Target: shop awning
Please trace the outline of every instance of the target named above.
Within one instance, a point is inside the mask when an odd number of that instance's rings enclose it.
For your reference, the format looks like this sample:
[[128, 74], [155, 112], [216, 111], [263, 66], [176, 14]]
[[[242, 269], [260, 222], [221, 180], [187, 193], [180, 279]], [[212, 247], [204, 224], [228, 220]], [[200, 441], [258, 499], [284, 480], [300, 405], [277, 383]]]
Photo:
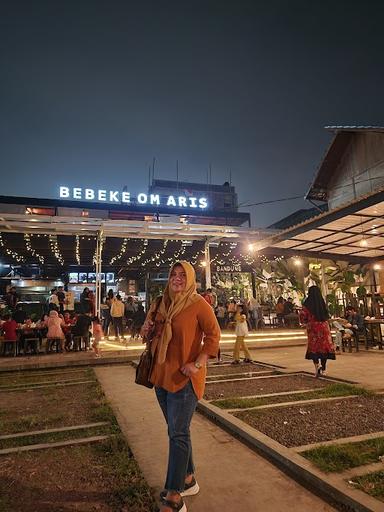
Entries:
[[384, 259], [384, 189], [349, 203], [341, 207], [319, 215], [298, 225], [285, 230], [277, 234], [255, 243], [254, 248], [258, 250], [273, 249], [279, 250], [284, 254], [310, 256], [325, 259], [347, 259], [351, 261], [367, 263], [377, 259]]

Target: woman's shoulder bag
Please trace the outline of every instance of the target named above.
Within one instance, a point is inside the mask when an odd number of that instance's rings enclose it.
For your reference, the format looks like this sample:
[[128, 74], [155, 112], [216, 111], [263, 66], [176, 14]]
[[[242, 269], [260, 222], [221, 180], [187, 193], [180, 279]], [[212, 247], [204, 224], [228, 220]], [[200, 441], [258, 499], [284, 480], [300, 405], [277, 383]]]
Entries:
[[151, 329], [148, 333], [146, 337], [146, 347], [144, 351], [141, 355], [139, 362], [136, 369], [135, 383], [144, 386], [148, 388], [153, 388], [153, 384], [150, 382], [150, 378], [153, 366], [154, 359], [151, 352], [151, 343], [155, 333], [155, 318], [161, 302], [163, 296], [161, 296], [156, 299], [156, 306], [151, 315], [153, 324]]

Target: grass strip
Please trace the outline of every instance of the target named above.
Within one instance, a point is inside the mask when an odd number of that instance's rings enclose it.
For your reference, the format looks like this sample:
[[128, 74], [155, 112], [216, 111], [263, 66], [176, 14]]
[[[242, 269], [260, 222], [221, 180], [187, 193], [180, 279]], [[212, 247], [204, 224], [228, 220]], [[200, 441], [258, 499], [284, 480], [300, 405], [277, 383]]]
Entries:
[[299, 453], [309, 460], [321, 470], [325, 472], [341, 472], [348, 469], [380, 461], [380, 457], [384, 456], [384, 437], [352, 443], [337, 445], [320, 446], [316, 448]]
[[354, 488], [357, 488], [374, 497], [384, 502], [384, 471], [379, 471], [358, 477], [354, 477], [352, 481]]
[[291, 402], [303, 400], [308, 400], [343, 396], [358, 395], [370, 396], [375, 393], [360, 387], [356, 387], [348, 384], [340, 383], [334, 383], [324, 388], [304, 393], [300, 393], [289, 395], [285, 395], [256, 398], [232, 398], [215, 400], [211, 402], [214, 405], [223, 409], [243, 409], [276, 403]]
[[90, 375], [94, 375], [93, 369], [89, 368], [85, 368], [81, 369], [71, 370], [66, 369], [54, 371], [45, 370], [39, 371], [34, 370], [22, 371], [14, 371], [7, 373], [0, 373], [0, 383], [8, 383], [9, 381], [20, 380], [26, 379], [27, 381], [42, 378], [53, 378], [63, 376], [69, 377], [68, 376], [77, 374]]
[[0, 449], [15, 448], [15, 447], [57, 442], [83, 438], [92, 436], [113, 434], [120, 431], [113, 425], [105, 425], [97, 427], [80, 429], [69, 431], [53, 432], [28, 436], [29, 435], [0, 440]]
[[151, 490], [144, 478], [137, 463], [134, 458], [131, 451], [122, 435], [117, 435], [103, 442], [93, 445], [92, 448], [97, 455], [101, 460], [107, 480], [110, 482], [110, 504], [114, 512], [119, 512], [123, 510], [135, 512], [154, 512], [158, 510]]
[[78, 376], [71, 379], [60, 380], [62, 379], [53, 379], [43, 380], [24, 382], [17, 382], [8, 383], [5, 385], [0, 385], [0, 391], [5, 390], [18, 390], [28, 388], [30, 388], [47, 385], [63, 385], [69, 383], [75, 383], [79, 382], [80, 383], [86, 381], [93, 380], [97, 381], [94, 377], [90, 376]]

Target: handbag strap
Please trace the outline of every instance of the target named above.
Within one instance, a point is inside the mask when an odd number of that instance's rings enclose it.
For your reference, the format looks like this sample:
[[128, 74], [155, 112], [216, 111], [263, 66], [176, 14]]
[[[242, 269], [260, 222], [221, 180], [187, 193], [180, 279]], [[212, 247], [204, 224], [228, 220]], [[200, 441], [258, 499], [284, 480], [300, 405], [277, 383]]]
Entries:
[[152, 313], [152, 321], [154, 321], [159, 308], [163, 297], [162, 295], [156, 298], [156, 306]]
[[[151, 315], [151, 319], [154, 324], [155, 322], [155, 318], [159, 308], [162, 300], [162, 296], [158, 296], [156, 300], [156, 304], [155, 308], [152, 312]], [[152, 339], [146, 341], [146, 349], [149, 350], [152, 342]], [[155, 325], [153, 325], [153, 330], [155, 327]]]

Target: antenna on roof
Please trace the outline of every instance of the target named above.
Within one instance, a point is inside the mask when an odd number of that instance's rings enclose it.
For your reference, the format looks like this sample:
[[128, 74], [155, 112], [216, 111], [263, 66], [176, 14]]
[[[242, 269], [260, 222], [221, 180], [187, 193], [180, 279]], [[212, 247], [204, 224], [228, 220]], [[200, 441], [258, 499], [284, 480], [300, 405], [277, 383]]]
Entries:
[[151, 167], [149, 164], [148, 169], [148, 179], [149, 181], [148, 186], [151, 186]]
[[232, 185], [232, 173], [230, 168], [229, 171], [229, 184]]

